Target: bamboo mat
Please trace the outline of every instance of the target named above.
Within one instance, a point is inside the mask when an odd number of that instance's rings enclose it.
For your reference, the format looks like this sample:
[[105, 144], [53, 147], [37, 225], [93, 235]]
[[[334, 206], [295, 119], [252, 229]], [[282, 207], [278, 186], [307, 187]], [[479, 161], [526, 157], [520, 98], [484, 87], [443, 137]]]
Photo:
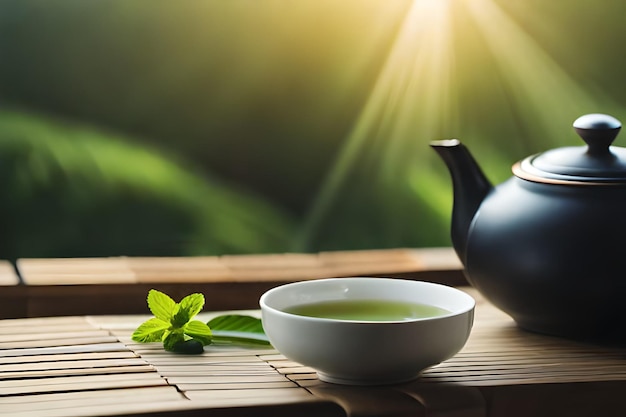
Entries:
[[145, 414], [149, 415], [216, 416], [261, 415], [269, 416], [298, 407], [297, 415], [310, 416], [345, 416], [343, 410], [336, 404], [318, 398], [277, 372], [259, 355], [275, 351], [271, 349], [251, 350], [236, 348], [211, 349], [201, 356], [178, 355], [165, 352], [160, 344], [137, 344], [130, 340], [130, 334], [146, 317], [120, 316], [116, 317], [72, 317], [0, 320], [0, 415], [19, 417], [33, 416], [60, 417]]
[[[534, 334], [518, 329], [510, 318], [486, 302], [471, 288], [462, 288], [477, 298], [476, 321], [468, 343], [461, 352], [449, 360], [424, 372], [418, 380], [405, 384], [376, 387], [348, 387], [320, 382], [313, 369], [288, 360], [273, 349], [248, 349], [237, 347], [207, 347], [203, 355], [179, 355], [165, 352], [159, 344], [138, 344], [130, 341], [130, 334], [147, 316], [94, 316], [0, 320], [0, 415], [23, 416], [167, 415], [188, 416], [288, 416], [444, 416], [451, 417], [508, 416], [622, 416], [625, 410], [621, 397], [626, 388], [626, 350], [615, 347], [603, 347]], [[218, 312], [200, 314], [199, 319], [207, 320]]]
[[470, 293], [477, 301], [475, 324], [466, 346], [453, 358], [425, 371], [420, 379], [399, 386], [370, 388], [336, 387], [319, 381], [314, 370], [288, 360], [279, 354], [261, 356], [281, 373], [322, 398], [340, 399], [354, 415], [368, 415], [367, 410], [375, 409], [382, 404], [397, 415], [452, 415], [457, 417], [500, 416], [625, 416], [626, 407], [621, 397], [626, 390], [626, 348], [600, 346], [532, 333], [519, 329], [511, 318], [487, 302], [473, 288], [463, 287], [464, 291]]
[[[451, 383], [474, 387], [487, 386], [606, 381], [626, 381], [626, 348], [601, 346], [573, 341], [527, 332], [517, 327], [512, 319], [482, 298], [473, 288], [463, 287], [464, 291], [470, 293], [477, 301], [475, 324], [467, 344], [456, 356], [424, 372], [419, 383]], [[280, 355], [266, 357], [279, 371], [300, 381], [311, 380], [318, 382], [313, 370], [289, 361]]]

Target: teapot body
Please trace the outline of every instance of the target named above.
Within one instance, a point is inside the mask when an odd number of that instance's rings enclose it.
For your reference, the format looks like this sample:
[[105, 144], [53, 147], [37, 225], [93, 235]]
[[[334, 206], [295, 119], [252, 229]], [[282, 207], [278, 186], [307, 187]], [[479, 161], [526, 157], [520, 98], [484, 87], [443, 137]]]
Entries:
[[626, 204], [626, 186], [615, 184], [588, 186], [539, 183], [513, 177], [494, 188], [486, 195], [475, 214], [466, 237], [466, 250], [463, 261], [468, 280], [491, 302], [514, 318], [520, 327], [537, 332], [574, 338], [595, 339], [626, 339]]

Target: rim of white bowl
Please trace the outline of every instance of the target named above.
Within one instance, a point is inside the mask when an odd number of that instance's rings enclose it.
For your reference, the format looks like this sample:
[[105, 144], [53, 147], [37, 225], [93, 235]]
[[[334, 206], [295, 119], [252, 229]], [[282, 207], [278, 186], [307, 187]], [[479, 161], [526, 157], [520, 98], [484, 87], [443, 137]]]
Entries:
[[[398, 323], [396, 324], [439, 320], [445, 318], [457, 316], [465, 314], [475, 309], [476, 302], [474, 298], [465, 292], [454, 287], [442, 284], [425, 281], [414, 280], [398, 278], [372, 277], [337, 277], [335, 278], [325, 278], [300, 281], [284, 284], [271, 288], [261, 295], [259, 302], [261, 310], [265, 309], [286, 317], [296, 317], [304, 320], [328, 322], [356, 323], [365, 324]], [[416, 283], [420, 285], [443, 288], [446, 291], [450, 291], [461, 297], [465, 298], [468, 303], [468, 307], [432, 317], [416, 318], [401, 320], [360, 320], [340, 319], [317, 317], [289, 313], [277, 308], [271, 306], [267, 304], [266, 300], [275, 293], [291, 287], [314, 285], [320, 282], [342, 281], [342, 282], [355, 280], [392, 281], [400, 281], [404, 283]]]

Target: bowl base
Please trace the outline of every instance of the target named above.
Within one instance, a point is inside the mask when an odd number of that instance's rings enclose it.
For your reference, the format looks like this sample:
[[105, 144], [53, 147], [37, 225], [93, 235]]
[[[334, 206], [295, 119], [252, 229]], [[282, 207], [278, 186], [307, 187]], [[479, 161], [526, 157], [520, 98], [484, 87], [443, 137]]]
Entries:
[[399, 375], [380, 378], [363, 378], [353, 377], [355, 378], [331, 375], [321, 372], [317, 372], [318, 378], [322, 381], [329, 383], [344, 385], [366, 386], [385, 385], [391, 385], [405, 383], [417, 379], [420, 375], [420, 373], [408, 375]]

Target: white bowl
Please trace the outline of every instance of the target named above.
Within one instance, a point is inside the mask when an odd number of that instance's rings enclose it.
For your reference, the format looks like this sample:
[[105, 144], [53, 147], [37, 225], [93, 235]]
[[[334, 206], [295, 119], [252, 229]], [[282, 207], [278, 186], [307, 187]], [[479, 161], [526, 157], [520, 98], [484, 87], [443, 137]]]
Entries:
[[[321, 380], [341, 384], [364, 385], [390, 384], [404, 382], [417, 378], [423, 370], [452, 357], [463, 347], [469, 336], [473, 322], [475, 302], [471, 296], [452, 287], [426, 282], [386, 278], [333, 278], [292, 283], [270, 289], [260, 299], [263, 327], [272, 345], [287, 358], [315, 369]], [[436, 317], [389, 321], [342, 320], [304, 316], [285, 312], [293, 306], [330, 300], [386, 300], [419, 303], [442, 308], [450, 312]]]

